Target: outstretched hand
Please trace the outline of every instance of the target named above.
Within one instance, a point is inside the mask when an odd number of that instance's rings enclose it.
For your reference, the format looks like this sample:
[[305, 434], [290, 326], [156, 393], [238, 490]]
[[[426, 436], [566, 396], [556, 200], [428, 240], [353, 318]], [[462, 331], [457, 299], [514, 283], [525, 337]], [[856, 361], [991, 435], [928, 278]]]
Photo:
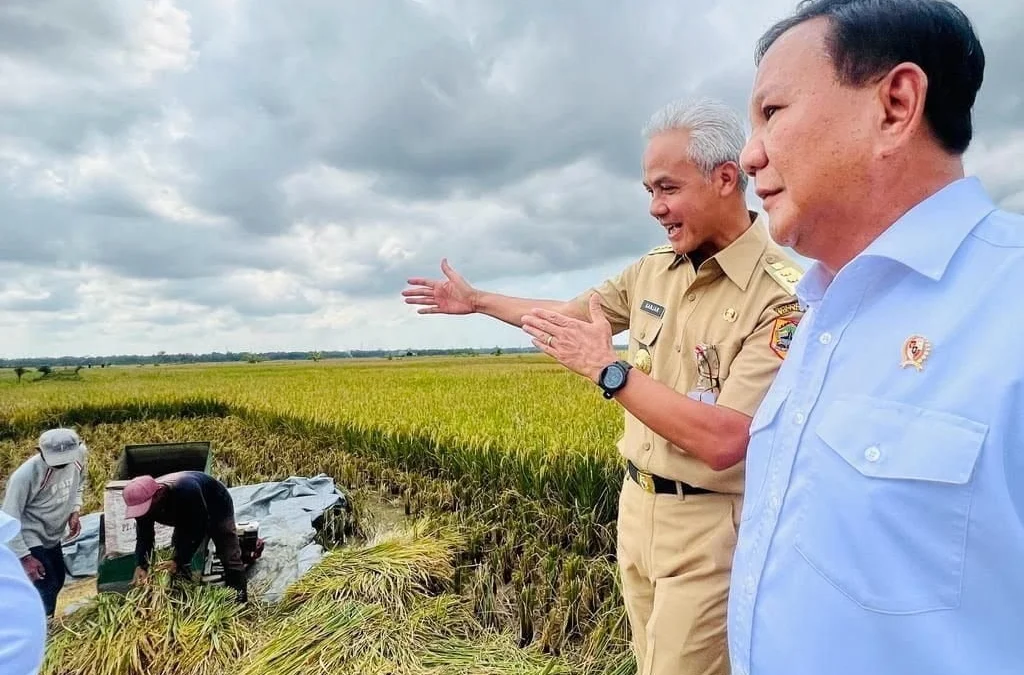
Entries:
[[436, 280], [417, 277], [408, 279], [408, 284], [412, 287], [401, 291], [407, 305], [425, 305], [416, 311], [420, 314], [447, 314], [458, 315], [469, 314], [475, 311], [474, 298], [476, 291], [455, 269], [448, 264], [447, 259], [441, 259], [441, 269], [447, 280]]
[[557, 312], [536, 308], [522, 318], [523, 330], [533, 337], [532, 342], [538, 349], [551, 356], [564, 366], [596, 383], [604, 367], [619, 359], [612, 344], [612, 329], [602, 309], [600, 297], [596, 292], [589, 297], [590, 322], [582, 321]]

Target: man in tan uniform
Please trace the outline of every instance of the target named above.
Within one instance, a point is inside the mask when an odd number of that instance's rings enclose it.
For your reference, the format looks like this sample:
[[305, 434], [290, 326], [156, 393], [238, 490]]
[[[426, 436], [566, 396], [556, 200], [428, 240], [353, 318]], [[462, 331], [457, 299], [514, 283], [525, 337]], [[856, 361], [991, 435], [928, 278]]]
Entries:
[[[613, 279], [567, 302], [515, 298], [476, 290], [443, 259], [445, 281], [413, 278], [403, 294], [409, 304], [425, 305], [419, 313], [465, 314], [479, 312], [524, 328], [537, 347], [593, 382], [625, 408], [625, 429], [617, 447], [628, 462], [619, 504], [617, 553], [639, 671], [643, 675], [722, 675], [729, 672], [725, 633], [728, 586], [740, 512], [744, 461], [750, 420], [781, 363], [801, 314], [792, 290], [801, 272], [769, 238], [760, 219], [746, 208], [743, 191], [747, 180], [737, 164], [745, 139], [741, 122], [729, 108], [706, 100], [690, 106], [673, 104], [658, 112], [648, 123], [643, 182], [651, 196], [651, 213], [666, 230], [670, 244], [652, 250]], [[621, 361], [612, 346], [612, 335], [630, 330], [629, 361]]]

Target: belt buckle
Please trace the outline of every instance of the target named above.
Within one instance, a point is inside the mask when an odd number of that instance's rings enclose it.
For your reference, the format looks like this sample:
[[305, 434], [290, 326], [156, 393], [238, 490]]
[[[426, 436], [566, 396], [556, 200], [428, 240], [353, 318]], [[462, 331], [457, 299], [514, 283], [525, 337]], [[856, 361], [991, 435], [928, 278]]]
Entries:
[[638, 482], [642, 489], [646, 492], [653, 494], [655, 493], [655, 488], [652, 475], [646, 472], [637, 469], [637, 474]]

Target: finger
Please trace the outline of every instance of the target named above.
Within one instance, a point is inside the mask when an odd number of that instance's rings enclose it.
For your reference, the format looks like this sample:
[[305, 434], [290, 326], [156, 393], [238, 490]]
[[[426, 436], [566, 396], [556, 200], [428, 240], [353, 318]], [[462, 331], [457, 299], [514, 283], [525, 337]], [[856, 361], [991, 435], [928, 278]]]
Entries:
[[428, 297], [408, 297], [403, 301], [407, 304], [430, 305], [436, 305], [437, 303], [436, 299], [432, 296]]
[[448, 263], [447, 258], [442, 258], [441, 265], [441, 269], [447, 278], [457, 282], [462, 281], [461, 275]]
[[537, 316], [531, 315], [525, 315], [521, 320], [524, 327], [529, 326], [534, 328], [544, 333], [554, 335], [556, 338], [565, 334], [565, 329]]
[[435, 293], [434, 289], [430, 287], [419, 286], [417, 287], [403, 290], [400, 295], [407, 297], [423, 297], [428, 296], [432, 297]]
[[528, 325], [523, 325], [523, 330], [532, 337], [540, 340], [545, 341], [549, 335], [543, 331], [535, 327]]
[[407, 283], [412, 286], [420, 286], [429, 288], [433, 288], [438, 283], [434, 280], [425, 278], [414, 277], [407, 279]]
[[442, 313], [439, 307], [435, 306], [429, 306], [431, 307], [426, 307], [418, 309], [417, 312], [419, 314], [437, 314]]
[[552, 324], [559, 326], [568, 326], [572, 319], [562, 314], [549, 310], [539, 308], [531, 311], [536, 316]]
[[546, 342], [534, 338], [531, 342], [537, 348], [541, 351], [550, 356], [557, 359], [557, 357], [554, 349], [546, 344]]

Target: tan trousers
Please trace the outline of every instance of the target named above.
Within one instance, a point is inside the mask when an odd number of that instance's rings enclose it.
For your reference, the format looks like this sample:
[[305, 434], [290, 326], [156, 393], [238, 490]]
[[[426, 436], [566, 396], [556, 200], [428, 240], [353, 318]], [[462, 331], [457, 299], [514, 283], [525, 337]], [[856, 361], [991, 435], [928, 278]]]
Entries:
[[627, 476], [619, 501], [617, 552], [625, 603], [630, 623], [639, 675], [728, 675], [730, 671], [726, 635], [726, 617], [729, 581], [742, 503], [741, 495], [705, 494], [685, 497], [648, 494]]

